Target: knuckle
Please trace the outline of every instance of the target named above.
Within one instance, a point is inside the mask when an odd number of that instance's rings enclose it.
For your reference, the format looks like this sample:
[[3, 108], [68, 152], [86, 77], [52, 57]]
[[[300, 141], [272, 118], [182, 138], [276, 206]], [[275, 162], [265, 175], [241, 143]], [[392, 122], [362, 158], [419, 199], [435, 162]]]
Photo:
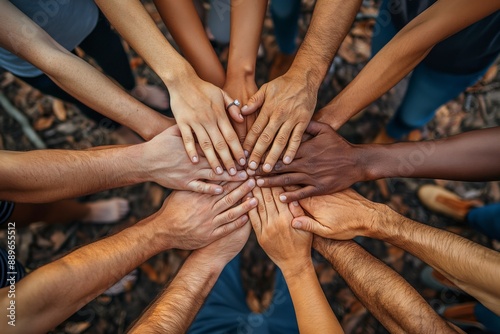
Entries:
[[182, 137], [183, 139], [184, 144], [193, 144], [194, 142], [194, 138], [191, 136], [184, 136]]
[[292, 182], [292, 180], [290, 176], [286, 175], [284, 176], [283, 177], [283, 184], [286, 185], [290, 185]]
[[263, 143], [267, 144], [272, 143], [270, 142], [274, 139], [273, 138], [269, 133], [265, 132], [261, 134], [260, 139]]
[[234, 212], [233, 211], [228, 211], [226, 214], [227, 223], [228, 222], [235, 220], [237, 218]]
[[280, 134], [275, 138], [274, 142], [280, 146], [285, 146], [288, 142], [288, 137], [286, 135]]
[[253, 136], [258, 136], [262, 131], [263, 130], [262, 126], [256, 123], [254, 123], [250, 130], [250, 134], [255, 135]]
[[227, 147], [227, 145], [225, 141], [224, 140], [220, 140], [215, 143], [215, 148], [217, 151], [221, 151], [226, 149]]
[[203, 140], [200, 144], [200, 146], [204, 152], [205, 151], [208, 150], [212, 148], [212, 144], [211, 142], [207, 140]]
[[224, 197], [224, 202], [228, 207], [232, 207], [234, 205], [235, 201], [232, 196], [228, 195]]
[[265, 194], [264, 197], [264, 201], [267, 202], [273, 202], [274, 200], [274, 198], [272, 194]]

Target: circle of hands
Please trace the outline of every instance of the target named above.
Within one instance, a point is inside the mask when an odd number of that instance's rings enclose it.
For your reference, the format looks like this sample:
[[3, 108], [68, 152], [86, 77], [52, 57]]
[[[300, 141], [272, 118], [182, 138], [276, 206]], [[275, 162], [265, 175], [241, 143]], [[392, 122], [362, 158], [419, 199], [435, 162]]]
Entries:
[[[177, 123], [148, 142], [145, 155], [158, 163], [160, 149], [168, 154], [168, 159], [162, 160], [151, 179], [164, 186], [178, 190], [166, 199], [157, 215], [164, 215], [174, 222], [170, 227], [170, 240], [175, 240], [172, 247], [209, 253], [211, 258], [227, 263], [243, 248], [253, 227], [260, 244], [273, 261], [282, 269], [298, 270], [310, 262], [313, 236], [346, 240], [355, 237], [369, 220], [377, 204], [371, 202], [347, 188], [364, 177], [357, 165], [355, 147], [346, 141], [327, 124], [311, 121], [316, 101], [309, 98], [312, 94], [296, 87], [285, 75], [266, 84], [258, 91], [254, 83], [249, 90], [232, 85], [224, 88], [243, 102], [241, 109], [225, 91], [212, 86], [220, 92], [219, 99], [211, 98], [219, 103], [217, 117], [211, 116], [212, 125], [199, 118], [176, 118]], [[290, 90], [301, 91], [292, 99], [284, 99], [286, 87]], [[211, 109], [217, 109], [212, 102]], [[204, 128], [198, 127], [203, 122]]]

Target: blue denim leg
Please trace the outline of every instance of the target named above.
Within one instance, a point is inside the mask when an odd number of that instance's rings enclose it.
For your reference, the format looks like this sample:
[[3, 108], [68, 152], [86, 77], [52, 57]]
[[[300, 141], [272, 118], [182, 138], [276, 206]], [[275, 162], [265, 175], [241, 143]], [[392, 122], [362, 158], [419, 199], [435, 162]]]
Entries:
[[263, 316], [259, 314], [252, 313], [247, 305], [242, 283], [240, 271], [240, 255], [238, 255], [225, 267], [219, 278], [198, 314], [195, 318], [188, 332], [190, 334], [199, 334], [203, 333], [218, 334], [234, 333], [235, 334], [268, 333], [268, 325]]
[[388, 8], [388, 0], [383, 0], [376, 21], [373, 31], [372, 35], [371, 46], [371, 57], [374, 57], [398, 32], [392, 21], [390, 12]]
[[474, 313], [477, 320], [482, 324], [492, 333], [498, 333], [498, 332], [500, 328], [500, 317], [488, 309], [484, 306], [482, 304], [478, 303], [475, 307], [474, 309]]
[[471, 227], [479, 231], [490, 238], [500, 240], [500, 203], [493, 203], [495, 204], [484, 205], [486, 206], [471, 209], [467, 215], [466, 220]]
[[298, 18], [299, 20], [301, 1], [299, 0], [272, 0], [270, 6], [270, 11], [274, 26], [274, 31], [277, 43], [279, 48], [282, 53], [290, 55], [294, 53], [297, 49], [296, 40], [298, 33]]

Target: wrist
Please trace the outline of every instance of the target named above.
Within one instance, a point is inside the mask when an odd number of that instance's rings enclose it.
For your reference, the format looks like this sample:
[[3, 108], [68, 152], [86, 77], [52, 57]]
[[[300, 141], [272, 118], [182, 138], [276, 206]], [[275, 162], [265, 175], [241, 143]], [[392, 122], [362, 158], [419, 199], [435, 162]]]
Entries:
[[365, 227], [365, 231], [363, 232], [363, 236], [371, 238], [388, 242], [396, 232], [395, 229], [398, 225], [402, 225], [397, 223], [399, 217], [402, 217], [386, 205], [382, 204], [376, 204], [376, 212], [369, 224]]
[[229, 58], [226, 74], [226, 81], [230, 78], [247, 79], [251, 78], [253, 81], [255, 78], [255, 62], [245, 61], [232, 61]]
[[312, 262], [312, 258], [309, 256], [302, 259], [296, 258], [288, 260], [290, 261], [279, 263], [278, 265], [287, 281], [290, 279], [302, 277], [303, 274], [309, 272], [307, 271], [313, 270], [314, 272], [314, 267]]
[[191, 85], [192, 81], [199, 78], [194, 69], [187, 61], [184, 60], [178, 64], [165, 73], [159, 74], [159, 76], [169, 90], [175, 90], [179, 87], [182, 87], [186, 85]]
[[[122, 148], [120, 153], [126, 161], [126, 165], [129, 166], [130, 173], [129, 176], [130, 180], [129, 184], [135, 184], [152, 181], [150, 173], [151, 165], [146, 156], [146, 148], [149, 142], [138, 144]], [[120, 167], [123, 168], [123, 164], [119, 164]]]
[[359, 167], [360, 165], [362, 170], [363, 176], [363, 181], [371, 181], [380, 179], [385, 178], [390, 176], [388, 172], [388, 160], [386, 155], [387, 151], [382, 145], [372, 144], [363, 144], [354, 146], [357, 153], [357, 162]]
[[148, 253], [146, 259], [147, 259], [161, 252], [172, 249], [170, 240], [170, 236], [163, 233], [164, 228], [158, 228], [154, 225], [158, 223], [164, 226], [168, 224], [157, 212], [123, 231], [130, 234], [132, 238], [139, 238], [140, 243], [147, 246]]
[[296, 58], [292, 64], [290, 69], [283, 75], [291, 78], [291, 80], [300, 82], [308, 87], [310, 91], [318, 92], [320, 86], [324, 76], [320, 71], [309, 64], [304, 64]]
[[227, 264], [229, 263], [231, 259], [227, 259], [222, 257], [218, 257], [213, 254], [206, 253], [203, 248], [193, 251], [189, 257], [196, 262], [197, 266], [201, 267], [206, 272], [213, 274], [219, 275]]

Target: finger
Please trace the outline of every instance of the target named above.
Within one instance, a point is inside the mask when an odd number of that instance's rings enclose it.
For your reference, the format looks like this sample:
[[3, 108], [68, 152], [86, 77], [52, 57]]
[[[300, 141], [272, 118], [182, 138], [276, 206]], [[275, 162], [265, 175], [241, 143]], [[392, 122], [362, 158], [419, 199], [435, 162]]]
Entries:
[[304, 132], [305, 128], [300, 122], [299, 124], [297, 124], [292, 133], [289, 140], [287, 149], [284, 156], [283, 161], [286, 164], [290, 164], [293, 160], [294, 159], [301, 144], [302, 136]]
[[274, 166], [279, 159], [288, 142], [289, 137], [291, 133], [291, 129], [289, 129], [283, 125], [277, 134], [272, 142], [272, 145], [270, 150], [266, 157], [264, 162], [263, 171], [267, 173], [271, 172]]
[[[207, 129], [209, 135], [214, 147], [220, 158], [223, 164], [230, 175], [236, 175], [236, 167], [232, 156], [228, 146], [225, 139], [219, 130], [218, 126], [217, 128], [211, 128]], [[217, 174], [222, 174], [222, 169], [216, 171]], [[236, 141], [236, 135], [233, 130], [234, 138]], [[241, 154], [243, 155], [243, 151]]]
[[188, 183], [188, 190], [199, 193], [211, 194], [215, 195], [222, 194], [223, 192], [223, 187], [217, 184], [213, 184], [197, 180]]
[[255, 176], [263, 176], [265, 177], [270, 175], [271, 174], [278, 174], [296, 172], [302, 172], [302, 169], [297, 167], [302, 166], [298, 163], [299, 159], [295, 160], [293, 164], [287, 165], [285, 164], [281, 161], [277, 161], [271, 173], [267, 172], [264, 172], [263, 167], [263, 165], [261, 165], [256, 169], [258, 170], [253, 171]]
[[[233, 206], [248, 193], [252, 191], [255, 186], [255, 179], [250, 179], [242, 184], [238, 187], [225, 195], [222, 198], [218, 199], [214, 206], [214, 210], [219, 213], [225, 211]], [[234, 182], [231, 182], [226, 185], [226, 192], [229, 186]]]
[[197, 163], [199, 160], [198, 152], [197, 152], [195, 144], [195, 141], [190, 127], [185, 125], [179, 125], [179, 127], [184, 145], [186, 151], [190, 159], [193, 163]]
[[288, 207], [294, 218], [298, 217], [306, 215], [305, 214], [304, 210], [303, 210], [298, 201], [294, 201], [290, 203], [289, 202]]
[[213, 170], [209, 169], [203, 169], [196, 174], [196, 176], [199, 180], [216, 181], [245, 181], [248, 177], [248, 175], [245, 171], [241, 171], [237, 172], [237, 174], [233, 176], [226, 172], [223, 172], [223, 174], [216, 174]]
[[[219, 128], [223, 136], [224, 136], [225, 142], [229, 147], [236, 161], [243, 167], [246, 163], [244, 152], [237, 134], [228, 120], [219, 120], [218, 123]], [[233, 161], [232, 156], [230, 161]]]
[[287, 204], [280, 201], [279, 198], [280, 196], [284, 191], [282, 187], [273, 187], [271, 189], [276, 207], [279, 213], [287, 212], [289, 211], [288, 206]]
[[292, 201], [297, 201], [310, 197], [314, 196], [319, 195], [319, 191], [316, 187], [312, 186], [306, 186], [306, 187], [296, 190], [292, 192], [286, 192], [281, 194], [280, 197], [280, 201], [287, 203], [294, 202]]
[[[225, 98], [226, 106], [226, 110], [230, 116], [232, 120], [238, 123], [242, 123], [244, 122], [244, 118], [239, 107], [236, 105], [231, 103], [233, 102], [231, 100], [228, 104]], [[228, 109], [227, 106], [230, 105], [230, 106]]]
[[323, 225], [317, 221], [307, 216], [303, 216], [301, 217], [297, 217], [292, 220], [292, 227], [296, 229], [314, 233], [323, 237], [329, 238], [332, 234], [331, 229]]
[[312, 135], [312, 136], [316, 136], [323, 132], [327, 131], [330, 127], [331, 129], [330, 125], [323, 123], [315, 121], [311, 121], [305, 130], [306, 133]]
[[257, 200], [257, 206], [251, 209], [248, 214], [253, 228], [258, 238], [260, 237], [262, 230], [262, 223], [260, 218], [258, 206], [259, 204], [257, 197], [253, 197], [253, 199]]
[[261, 224], [261, 228], [267, 225], [268, 220], [267, 215], [266, 207], [264, 201], [262, 191], [262, 189], [255, 187], [252, 192], [253, 196], [258, 200], [258, 205], [257, 209], [259, 217]]
[[244, 115], [248, 115], [253, 113], [259, 109], [263, 105], [265, 98], [265, 93], [266, 85], [264, 85], [248, 100], [247, 104], [242, 107], [240, 112]]
[[[243, 145], [243, 149], [247, 152], [253, 151], [254, 147], [260, 136], [263, 130], [265, 129], [269, 119], [264, 113], [260, 113], [256, 120], [248, 132]], [[255, 161], [258, 166], [260, 159]], [[249, 153], [248, 154], [249, 159]]]
[[233, 221], [239, 218], [257, 206], [258, 202], [257, 198], [251, 198], [236, 206], [227, 210], [220, 214], [215, 217], [213, 221], [214, 229]]
[[233, 232], [241, 228], [247, 224], [248, 220], [249, 219], [247, 215], [243, 215], [234, 221], [223, 225], [218, 227], [212, 232], [211, 236], [213, 240], [217, 240], [228, 235]]
[[276, 176], [266, 177], [260, 178], [256, 181], [258, 186], [267, 188], [272, 187], [283, 187], [292, 185], [296, 185], [305, 184], [309, 179], [306, 174], [298, 173], [289, 173]]
[[273, 142], [275, 136], [278, 131], [279, 127], [268, 123], [264, 130], [258, 139], [251, 153], [249, 160], [249, 168], [256, 170], [259, 164], [259, 163], [266, 152]]
[[219, 161], [215, 153], [212, 142], [209, 136], [204, 128], [198, 127], [200, 128], [194, 129], [200, 146], [207, 160], [214, 171], [218, 174], [222, 174], [223, 170]]
[[275, 199], [273, 195], [272, 190], [271, 188], [261, 188], [264, 202], [266, 209], [268, 221], [269, 224], [272, 224], [275, 219], [277, 218], [278, 214], [278, 210], [276, 206]]

